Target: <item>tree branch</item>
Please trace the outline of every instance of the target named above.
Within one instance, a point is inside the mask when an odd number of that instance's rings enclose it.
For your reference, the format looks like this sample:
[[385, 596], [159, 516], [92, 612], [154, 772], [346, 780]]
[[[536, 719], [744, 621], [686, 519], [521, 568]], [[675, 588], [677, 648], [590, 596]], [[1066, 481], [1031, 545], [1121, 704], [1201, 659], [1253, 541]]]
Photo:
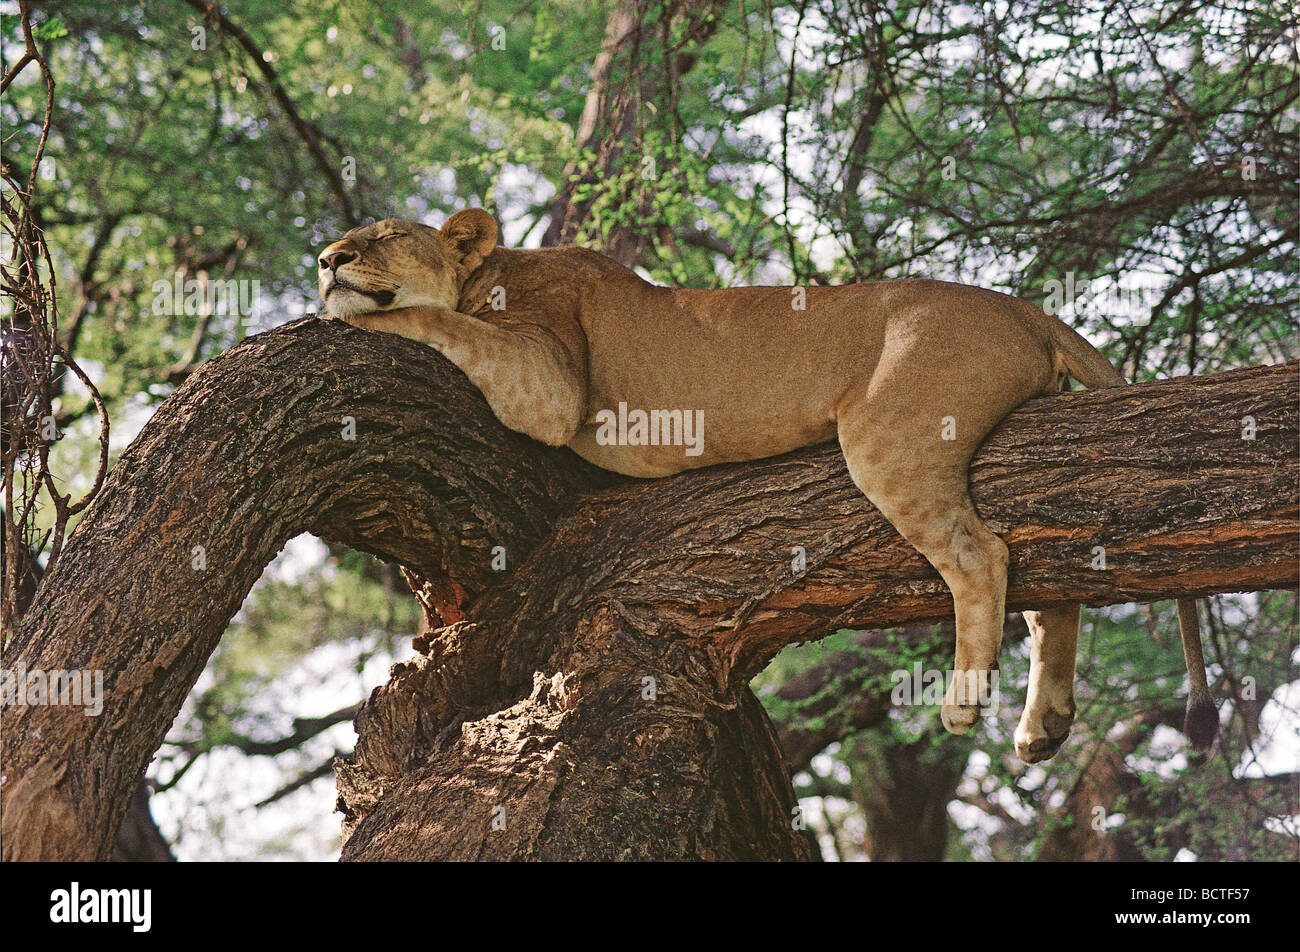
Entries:
[[[439, 823], [404, 844], [376, 834], [403, 809], [433, 804], [449, 779], [485, 798], [475, 759], [516, 730], [495, 785], [513, 789], [510, 763], [551, 777], [528, 796], [558, 795], [580, 781], [622, 800], [616, 811], [550, 812], [545, 799], [534, 804], [562, 833], [537, 822], [510, 839], [509, 855], [596, 855], [582, 844], [633, 838], [645, 855], [808, 855], [781, 803], [793, 800], [771, 730], [745, 684], [781, 646], [837, 630], [942, 619], [952, 607], [939, 578], [856, 491], [834, 446], [648, 482], [622, 480], [503, 428], [463, 375], [429, 347], [330, 321], [304, 320], [249, 338], [193, 374], [146, 424], [77, 528], [4, 654], [6, 667], [104, 670], [104, 715], [87, 718], [55, 706], [14, 706], [2, 711], [4, 739], [3, 836], [5, 858], [104, 858], [135, 784], [247, 591], [282, 544], [304, 530], [402, 564], [419, 585], [451, 579], [466, 593], [467, 621], [416, 640], [426, 653], [397, 672], [361, 712], [356, 763], [348, 768], [350, 830], [371, 822], [350, 853], [363, 858], [436, 848], [455, 824], [479, 824], [465, 849], [498, 856], [474, 813], [438, 805]], [[1294, 585], [1297, 572], [1297, 373], [1290, 365], [1039, 399], [1012, 414], [988, 439], [971, 472], [975, 504], [1012, 550], [1010, 609], [1080, 599], [1094, 604]], [[605, 771], [634, 752], [658, 758], [660, 793], [636, 770]], [[639, 702], [645, 672], [653, 670], [670, 702]], [[659, 796], [689, 785], [670, 824]], [[721, 781], [736, 793], [723, 806], [702, 798]], [[804, 546], [808, 565], [797, 577], [790, 569], [791, 547]], [[513, 743], [544, 727], [553, 746]], [[1254, 441], [1240, 438], [1247, 413], [1258, 422]], [[1093, 569], [1095, 545], [1106, 546], [1107, 569]], [[497, 545], [506, 553], [508, 572], [493, 570]]]
[[325, 179], [339, 204], [346, 228], [351, 229], [360, 223], [338, 168], [330, 164], [319, 142], [319, 131], [310, 123], [303, 119], [297, 107], [289, 96], [265, 53], [245, 31], [230, 19], [215, 0], [182, 0], [204, 17], [219, 25], [222, 31], [231, 35], [247, 53], [267, 83], [273, 97], [283, 110], [295, 131], [302, 140], [318, 169]]
[[360, 701], [320, 717], [308, 718], [293, 718], [293, 730], [288, 734], [271, 741], [259, 741], [247, 736], [231, 732], [217, 746], [231, 746], [250, 756], [274, 756], [299, 747], [305, 742], [337, 724], [354, 719], [361, 706]]

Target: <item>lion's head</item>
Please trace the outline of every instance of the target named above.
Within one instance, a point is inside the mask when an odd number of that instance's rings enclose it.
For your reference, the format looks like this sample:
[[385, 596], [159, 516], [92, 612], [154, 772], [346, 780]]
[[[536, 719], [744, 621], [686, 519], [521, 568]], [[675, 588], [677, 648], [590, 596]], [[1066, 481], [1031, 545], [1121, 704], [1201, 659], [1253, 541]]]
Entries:
[[496, 246], [498, 231], [492, 216], [480, 209], [467, 209], [450, 216], [441, 230], [413, 222], [389, 218], [350, 231], [322, 251], [318, 259], [318, 288], [329, 316], [343, 318], [362, 313], [425, 305], [455, 308], [464, 282]]

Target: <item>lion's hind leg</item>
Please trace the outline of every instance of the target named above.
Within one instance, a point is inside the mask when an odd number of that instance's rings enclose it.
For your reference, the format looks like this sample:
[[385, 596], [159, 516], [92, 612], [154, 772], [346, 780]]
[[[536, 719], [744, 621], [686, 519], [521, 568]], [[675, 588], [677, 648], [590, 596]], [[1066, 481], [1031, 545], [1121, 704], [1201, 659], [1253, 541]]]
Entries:
[[933, 565], [952, 591], [956, 622], [956, 650], [953, 677], [943, 700], [942, 721], [951, 733], [966, 733], [980, 715], [981, 701], [989, 702], [996, 685], [994, 676], [1003, 628], [1008, 557], [1007, 547], [979, 518], [967, 492], [970, 457], [993, 422], [975, 425], [967, 418], [964, 438], [948, 440], [941, 435], [941, 418], [892, 402], [867, 398], [841, 407], [838, 422], [840, 442], [854, 482], [897, 531]]
[[1014, 736], [1017, 755], [1022, 762], [1031, 764], [1050, 758], [1067, 738], [1075, 715], [1074, 686], [1075, 662], [1080, 616], [1080, 604], [1066, 604], [1043, 610], [1022, 612], [1031, 635], [1031, 655], [1028, 693], [1025, 707]]

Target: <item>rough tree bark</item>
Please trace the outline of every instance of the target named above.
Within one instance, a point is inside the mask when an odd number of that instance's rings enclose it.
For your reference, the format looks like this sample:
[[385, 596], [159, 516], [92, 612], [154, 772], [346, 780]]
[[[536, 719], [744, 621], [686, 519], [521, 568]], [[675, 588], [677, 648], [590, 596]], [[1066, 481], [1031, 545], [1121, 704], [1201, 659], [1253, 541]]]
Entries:
[[[145, 778], [141, 777], [119, 830], [112, 852], [112, 860], [118, 862], [175, 862], [169, 845], [154, 821], [150, 807], [150, 790]], [[13, 603], [4, 607], [3, 617], [21, 620], [30, 605], [44, 570], [33, 554], [28, 563], [30, 570], [14, 594]]]
[[[795, 802], [772, 728], [746, 683], [780, 647], [849, 627], [875, 627], [943, 618], [951, 604], [941, 580], [853, 488], [834, 445], [652, 482], [620, 480], [502, 428], [462, 374], [431, 350], [406, 340], [310, 319], [251, 338], [203, 367], [168, 400], [126, 452], [43, 586], [3, 659], [6, 667], [103, 669], [106, 699], [101, 718], [58, 707], [12, 707], [3, 712], [2, 828], [4, 858], [105, 859], [138, 777], [252, 583], [286, 540], [305, 530], [403, 564], [425, 606], [457, 621], [421, 637], [417, 659], [399, 666], [359, 714], [356, 756], [339, 770], [347, 858], [811, 858], [811, 846], [791, 821]], [[1080, 598], [1092, 604], [1294, 586], [1297, 569], [1297, 372], [1294, 364], [1035, 400], [1008, 418], [981, 449], [971, 476], [975, 503], [1012, 549], [1011, 608]], [[1106, 546], [1107, 570], [1092, 569], [1094, 545]], [[505, 548], [508, 572], [492, 570], [494, 546]], [[805, 571], [791, 572], [792, 548], [805, 549]], [[1255, 440], [1241, 439], [1245, 415], [1256, 419]]]

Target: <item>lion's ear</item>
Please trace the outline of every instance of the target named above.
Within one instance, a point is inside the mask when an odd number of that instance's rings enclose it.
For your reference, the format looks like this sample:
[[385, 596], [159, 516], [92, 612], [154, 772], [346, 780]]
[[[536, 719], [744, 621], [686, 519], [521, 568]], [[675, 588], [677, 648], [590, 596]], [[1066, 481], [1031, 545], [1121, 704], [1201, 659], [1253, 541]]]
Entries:
[[462, 278], [466, 277], [477, 268], [497, 245], [498, 229], [492, 216], [482, 209], [466, 209], [451, 215], [441, 230], [441, 238], [450, 251]]

